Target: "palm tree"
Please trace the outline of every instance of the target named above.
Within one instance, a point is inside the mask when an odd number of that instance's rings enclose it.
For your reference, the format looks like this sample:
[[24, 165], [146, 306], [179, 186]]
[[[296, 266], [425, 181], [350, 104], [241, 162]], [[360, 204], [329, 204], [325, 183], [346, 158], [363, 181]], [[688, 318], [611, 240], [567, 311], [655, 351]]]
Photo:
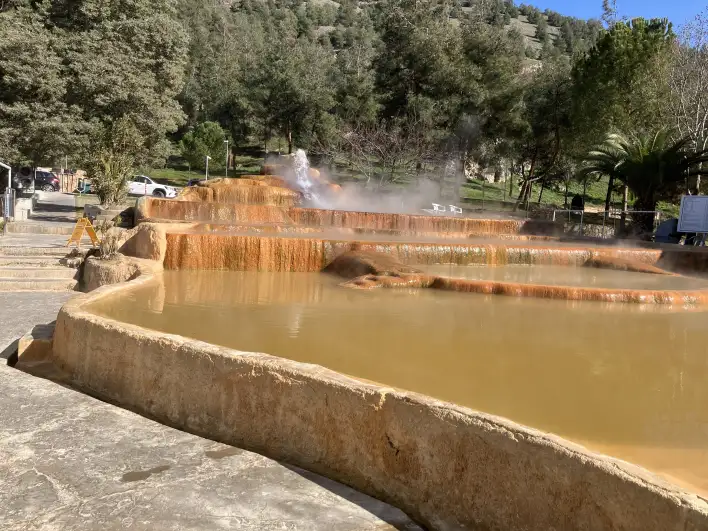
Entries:
[[[610, 134], [602, 144], [594, 148], [586, 155], [580, 170], [580, 177], [597, 176], [608, 176], [610, 189], [617, 180], [628, 186], [636, 199], [633, 209], [644, 211], [654, 211], [659, 200], [670, 200], [677, 196], [688, 178], [708, 174], [708, 150], [692, 150], [690, 137], [684, 137], [677, 141], [672, 140], [670, 130], [662, 129], [651, 135], [635, 135], [628, 137], [618, 134]], [[653, 230], [653, 218], [650, 216], [640, 217], [640, 223], [645, 230]]]

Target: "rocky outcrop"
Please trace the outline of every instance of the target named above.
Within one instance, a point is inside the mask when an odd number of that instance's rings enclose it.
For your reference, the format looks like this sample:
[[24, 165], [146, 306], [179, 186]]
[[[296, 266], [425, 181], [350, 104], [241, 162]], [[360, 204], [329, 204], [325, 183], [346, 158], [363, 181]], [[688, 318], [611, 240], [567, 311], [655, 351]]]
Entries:
[[349, 279], [359, 277], [366, 275], [389, 276], [398, 276], [421, 272], [416, 269], [405, 265], [396, 260], [393, 256], [387, 254], [371, 251], [365, 251], [353, 246], [353, 249], [346, 252], [338, 256], [329, 264], [323, 270], [323, 272], [330, 273]]

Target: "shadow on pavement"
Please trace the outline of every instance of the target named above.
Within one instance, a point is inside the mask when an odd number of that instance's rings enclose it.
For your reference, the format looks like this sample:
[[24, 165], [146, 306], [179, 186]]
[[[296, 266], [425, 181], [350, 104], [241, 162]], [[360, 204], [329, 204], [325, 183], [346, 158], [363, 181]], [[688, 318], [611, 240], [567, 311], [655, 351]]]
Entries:
[[340, 497], [362, 508], [392, 526], [392, 528], [401, 531], [424, 531], [424, 528], [415, 523], [404, 513], [400, 510], [386, 503], [371, 497], [352, 488], [309, 471], [281, 462], [283, 466], [310, 481]]

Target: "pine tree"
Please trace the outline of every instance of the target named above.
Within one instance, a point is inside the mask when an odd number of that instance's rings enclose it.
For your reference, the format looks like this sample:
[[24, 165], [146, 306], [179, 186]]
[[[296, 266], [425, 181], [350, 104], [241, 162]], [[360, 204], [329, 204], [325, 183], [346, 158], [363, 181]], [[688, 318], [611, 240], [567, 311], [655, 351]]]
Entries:
[[661, 95], [647, 90], [654, 84], [647, 81], [658, 74], [654, 67], [655, 61], [670, 50], [675, 38], [670, 23], [664, 19], [645, 20], [636, 19], [629, 23], [619, 22], [606, 32], [590, 53], [575, 64], [573, 72], [574, 84], [575, 120], [588, 135], [585, 145], [599, 142], [609, 130], [634, 131], [654, 130], [661, 125], [662, 118], [658, 110], [662, 105], [658, 99]]
[[42, 0], [34, 2], [14, 2], [0, 14], [0, 134], [8, 139], [17, 159], [49, 162], [61, 155], [70, 155], [73, 160], [87, 153], [90, 139], [99, 137], [119, 119], [127, 118], [134, 124], [144, 141], [135, 157], [141, 162], [164, 159], [167, 148], [165, 133], [176, 130], [183, 120], [183, 114], [175, 98], [182, 88], [186, 47], [186, 37], [176, 18], [175, 3], [171, 0], [89, 0], [59, 1]]
[[16, 163], [53, 162], [68, 153], [73, 153], [77, 145], [85, 142], [87, 132], [80, 122], [76, 109], [69, 106], [66, 97], [67, 83], [62, 60], [63, 54], [61, 38], [45, 30], [44, 22], [49, 3], [45, 2], [33, 9], [29, 2], [15, 2], [13, 6], [0, 12], [0, 159]]
[[376, 121], [379, 106], [375, 89], [375, 79], [372, 65], [375, 55], [374, 41], [375, 35], [370, 21], [364, 14], [356, 29], [350, 27], [345, 33], [346, 47], [337, 53], [336, 66], [336, 103], [335, 111], [338, 117], [347, 123], [355, 125], [362, 124], [370, 124]]

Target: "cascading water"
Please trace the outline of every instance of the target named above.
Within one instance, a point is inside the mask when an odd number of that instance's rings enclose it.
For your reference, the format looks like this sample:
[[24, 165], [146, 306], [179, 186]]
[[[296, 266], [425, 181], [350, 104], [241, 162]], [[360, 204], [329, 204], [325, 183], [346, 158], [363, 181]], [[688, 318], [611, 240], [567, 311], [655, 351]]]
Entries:
[[293, 169], [298, 187], [307, 201], [313, 203], [317, 203], [319, 199], [318, 195], [314, 190], [314, 183], [310, 175], [310, 165], [305, 151], [299, 148], [295, 153], [293, 164]]

